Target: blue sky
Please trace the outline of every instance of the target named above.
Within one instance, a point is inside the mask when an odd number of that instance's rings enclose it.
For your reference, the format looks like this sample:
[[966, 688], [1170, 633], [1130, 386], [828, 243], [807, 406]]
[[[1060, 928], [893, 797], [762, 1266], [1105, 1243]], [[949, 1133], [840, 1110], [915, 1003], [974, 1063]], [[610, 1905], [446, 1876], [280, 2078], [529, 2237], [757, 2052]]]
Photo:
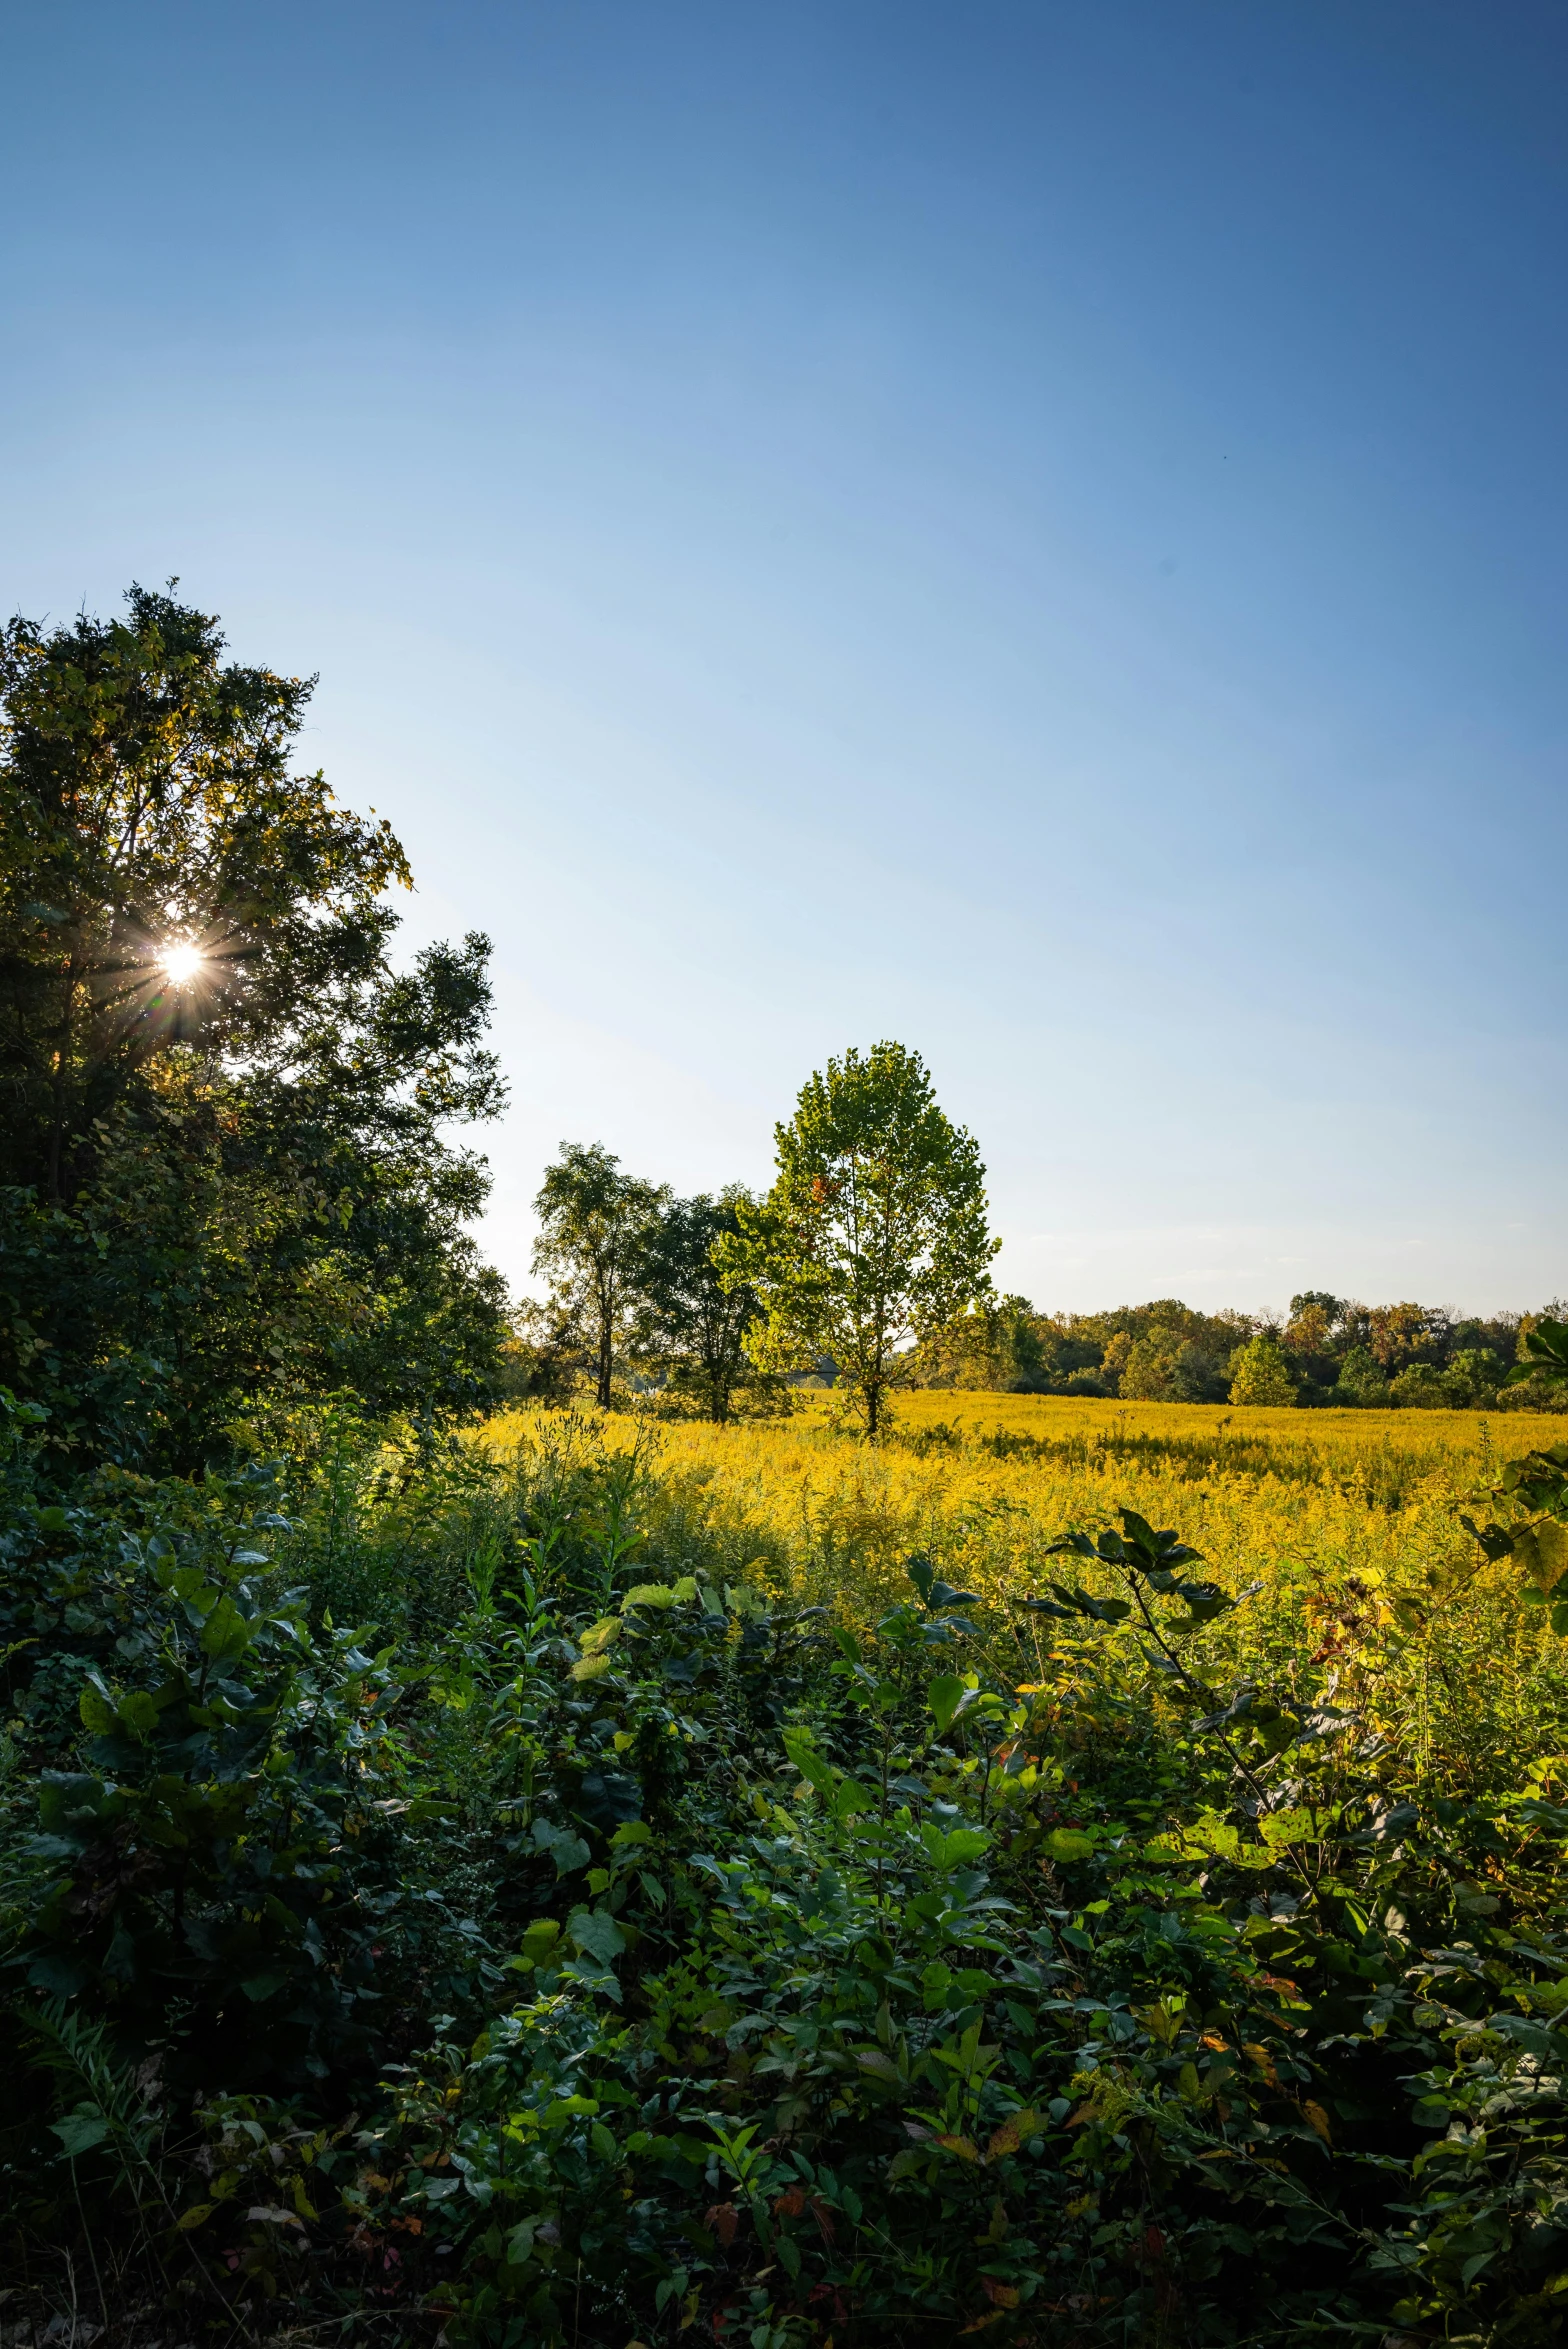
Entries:
[[1278, 1305], [1301, 1286], [1494, 1308], [1566, 1291], [1563, 853], [1568, 16], [1554, 0], [1032, 0], [560, 0], [359, 6], [6, 3], [0, 404], [0, 587], [8, 607], [63, 617], [175, 572], [246, 657], [321, 676], [304, 758], [396, 822], [419, 876], [409, 941], [477, 925], [495, 937], [499, 1044], [513, 1082], [486, 1242], [520, 1283], [539, 1171], [561, 1138], [597, 1139], [686, 1191], [769, 1176], [772, 1123], [827, 1054], [889, 1034], [917, 1047], [987, 1158], [1005, 1282], [1051, 1307], [1179, 1294], [1198, 1304]]

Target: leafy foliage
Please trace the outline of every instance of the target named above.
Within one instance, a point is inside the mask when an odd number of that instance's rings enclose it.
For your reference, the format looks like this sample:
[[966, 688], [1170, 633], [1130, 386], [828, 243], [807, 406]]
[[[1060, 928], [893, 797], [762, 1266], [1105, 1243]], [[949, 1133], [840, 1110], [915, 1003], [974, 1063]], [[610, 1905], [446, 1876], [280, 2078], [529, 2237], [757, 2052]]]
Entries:
[[[0, 1056], [9, 1107], [0, 1146], [0, 1377], [47, 1408], [51, 1444], [152, 1469], [199, 1466], [235, 1415], [264, 1396], [294, 1398], [352, 1387], [372, 1409], [452, 1415], [491, 1395], [505, 1301], [464, 1230], [487, 1189], [482, 1162], [445, 1139], [450, 1124], [489, 1117], [503, 1098], [497, 1067], [482, 1042], [489, 1001], [484, 938], [427, 949], [402, 973], [388, 959], [397, 920], [383, 893], [409, 876], [391, 831], [339, 810], [322, 778], [287, 771], [309, 684], [224, 662], [217, 623], [172, 598], [133, 589], [125, 619], [46, 631], [16, 619], [0, 644]], [[169, 977], [171, 941], [200, 957], [178, 985]]]
[[559, 1159], [547, 1170], [534, 1206], [541, 1225], [532, 1263], [552, 1281], [552, 1303], [562, 1328], [583, 1328], [590, 1349], [596, 1402], [603, 1408], [610, 1406], [617, 1355], [626, 1349], [641, 1293], [645, 1259], [671, 1198], [668, 1190], [622, 1173], [618, 1159], [601, 1145], [563, 1144]]
[[1296, 1387], [1285, 1357], [1277, 1342], [1265, 1333], [1258, 1333], [1239, 1353], [1234, 1362], [1230, 1400], [1236, 1404], [1272, 1407], [1288, 1407], [1297, 1403]]
[[[1224, 1639], [1251, 1602], [1134, 1509], [1045, 1545], [1067, 1570], [999, 1607], [916, 1551], [877, 1610], [804, 1606], [768, 1560], [738, 1561], [723, 1515], [697, 1516], [648, 1437], [628, 1451], [580, 1415], [546, 1414], [515, 1457], [394, 1449], [340, 1411], [300, 1434], [298, 1463], [191, 1482], [105, 1474], [55, 1498], [36, 1413], [12, 1412], [5, 1503], [8, 1710], [41, 1806], [5, 1916], [19, 2098], [3, 2146], [33, 2261], [80, 2226], [126, 2245], [150, 2301], [190, 2312], [264, 2303], [471, 2343], [674, 2341], [695, 2328], [752, 2342], [925, 2341], [938, 2324], [1012, 2340], [1250, 2340], [1444, 2332], [1545, 2344], [1559, 2331], [1568, 2237], [1561, 2167], [1564, 1786], [1549, 1757], [1497, 1790], [1457, 1799], [1372, 1733], [1335, 1659], [1237, 1680]], [[1548, 1454], [1506, 1471], [1496, 1520], [1557, 1521], [1564, 1467]]]
[[634, 1346], [639, 1362], [660, 1379], [667, 1402], [692, 1406], [718, 1424], [727, 1421], [739, 1391], [753, 1408], [777, 1405], [783, 1395], [778, 1382], [756, 1372], [745, 1343], [761, 1307], [755, 1292], [745, 1281], [727, 1286], [714, 1256], [719, 1241], [740, 1232], [740, 1209], [756, 1205], [744, 1187], [730, 1186], [719, 1198], [671, 1199], [648, 1232], [638, 1273], [640, 1309]]

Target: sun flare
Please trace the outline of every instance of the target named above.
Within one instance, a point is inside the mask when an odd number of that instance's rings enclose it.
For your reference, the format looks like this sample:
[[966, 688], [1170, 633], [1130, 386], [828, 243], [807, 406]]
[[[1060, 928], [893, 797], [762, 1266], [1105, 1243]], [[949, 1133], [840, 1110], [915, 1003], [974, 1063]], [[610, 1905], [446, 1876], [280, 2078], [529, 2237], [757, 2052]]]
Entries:
[[170, 946], [162, 956], [162, 966], [168, 979], [176, 986], [183, 986], [193, 981], [203, 966], [203, 957], [199, 948], [192, 944], [182, 942]]

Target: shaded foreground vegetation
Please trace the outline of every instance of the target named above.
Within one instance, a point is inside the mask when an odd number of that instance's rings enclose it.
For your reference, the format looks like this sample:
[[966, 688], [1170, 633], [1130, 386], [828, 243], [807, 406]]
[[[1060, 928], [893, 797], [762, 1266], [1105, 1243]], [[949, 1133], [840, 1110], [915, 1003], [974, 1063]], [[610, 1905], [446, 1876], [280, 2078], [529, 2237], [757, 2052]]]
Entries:
[[[674, 1430], [558, 1412], [498, 1423], [487, 1449], [385, 1436], [330, 1409], [296, 1419], [287, 1457], [196, 1482], [99, 1471], [66, 1497], [42, 1488], [38, 1424], [14, 1416], [6, 1474], [5, 1914], [13, 2091], [4, 2126], [10, 2316], [70, 2307], [114, 2341], [332, 2329], [396, 2342], [921, 2341], [974, 2330], [1006, 2342], [1558, 2337], [1568, 2284], [1561, 2092], [1568, 1670], [1518, 1555], [1491, 1557], [1454, 1515], [1466, 1488], [1510, 1474], [1498, 1455], [1440, 1452], [1391, 1506], [1326, 1441], [1318, 1480], [1222, 1465], [1199, 1483], [1180, 1454], [1010, 1452], [974, 1429], [872, 1452], [826, 1429]], [[1481, 1523], [1552, 1524], [1564, 1471], [1548, 1462]], [[1095, 1556], [1054, 1554], [1069, 1525], [1095, 1533]], [[1148, 1527], [1200, 1534], [1201, 1564]]]

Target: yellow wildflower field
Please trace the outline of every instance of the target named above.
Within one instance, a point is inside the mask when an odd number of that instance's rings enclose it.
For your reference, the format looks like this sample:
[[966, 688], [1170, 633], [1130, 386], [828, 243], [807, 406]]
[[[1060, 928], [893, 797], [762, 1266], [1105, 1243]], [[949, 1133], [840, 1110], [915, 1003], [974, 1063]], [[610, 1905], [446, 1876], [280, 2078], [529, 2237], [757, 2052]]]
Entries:
[[[1046, 1554], [1064, 1530], [1112, 1525], [1122, 1506], [1173, 1529], [1202, 1553], [1209, 1576], [1248, 1598], [1193, 1650], [1206, 1673], [1291, 1681], [1325, 1673], [1398, 1743], [1458, 1780], [1568, 1746], [1568, 1658], [1511, 1560], [1489, 1567], [1460, 1516], [1486, 1513], [1485, 1489], [1508, 1457], [1568, 1438], [1568, 1415], [1238, 1409], [941, 1390], [901, 1396], [888, 1438], [873, 1448], [834, 1422], [832, 1396], [812, 1393], [786, 1419], [730, 1425], [525, 1410], [491, 1422], [486, 1439], [496, 1449], [637, 1445], [647, 1468], [641, 1511], [646, 1557], [677, 1569], [717, 1546], [734, 1573], [795, 1604], [824, 1604], [842, 1619], [863, 1619], [909, 1593], [903, 1561], [919, 1551], [951, 1582], [978, 1593], [1015, 1678], [1062, 1669], [1062, 1634], [1016, 1604], [1055, 1578], [1109, 1596], [1106, 1570]], [[1083, 1639], [1066, 1641], [1081, 1666]], [[1117, 1643], [1096, 1641], [1109, 1663]]]

